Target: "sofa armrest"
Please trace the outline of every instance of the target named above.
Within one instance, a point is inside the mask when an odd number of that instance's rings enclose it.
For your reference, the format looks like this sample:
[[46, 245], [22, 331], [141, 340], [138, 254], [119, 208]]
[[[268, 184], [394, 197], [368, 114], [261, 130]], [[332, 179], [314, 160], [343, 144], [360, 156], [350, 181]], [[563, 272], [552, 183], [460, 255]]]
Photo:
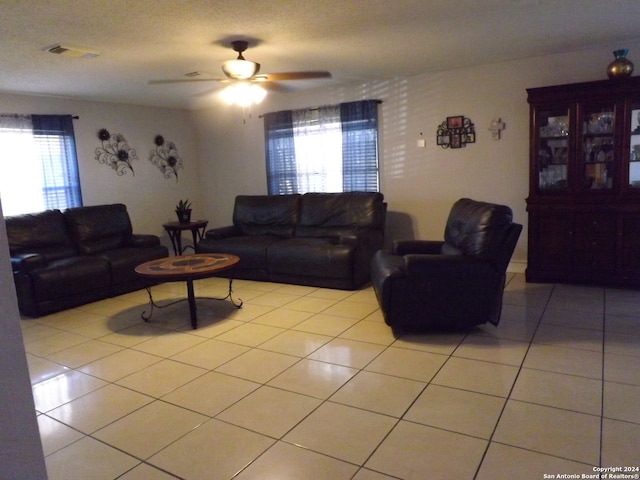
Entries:
[[160, 245], [160, 241], [159, 237], [155, 235], [145, 234], [133, 234], [130, 239], [130, 245], [134, 247], [144, 248], [147, 247], [151, 247], [155, 246]]
[[354, 232], [348, 233], [340, 233], [337, 237], [337, 244], [358, 246], [360, 245], [365, 244], [369, 241], [369, 235], [361, 232]]
[[[360, 229], [353, 229], [340, 231], [337, 235], [337, 244], [351, 245], [357, 248], [370, 253], [370, 256], [378, 250], [383, 248], [383, 234], [380, 230], [365, 228]], [[366, 262], [370, 261], [369, 257]]]
[[205, 234], [205, 237], [215, 239], [224, 238], [241, 235], [242, 233], [235, 225], [229, 225], [231, 226], [219, 227], [208, 230]]
[[13, 272], [19, 271], [24, 272], [28, 272], [41, 267], [45, 266], [47, 262], [44, 256], [36, 253], [26, 253], [17, 255], [11, 257], [11, 263]]
[[397, 255], [418, 254], [440, 254], [444, 241], [416, 240], [396, 240], [393, 244], [393, 253]]

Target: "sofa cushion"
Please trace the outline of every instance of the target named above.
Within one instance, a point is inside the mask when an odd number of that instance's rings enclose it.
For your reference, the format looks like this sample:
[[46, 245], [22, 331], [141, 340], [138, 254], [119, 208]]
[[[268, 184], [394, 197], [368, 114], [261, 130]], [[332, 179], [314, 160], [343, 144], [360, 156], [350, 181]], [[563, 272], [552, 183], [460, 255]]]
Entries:
[[233, 217], [233, 224], [245, 235], [274, 235], [284, 237], [291, 237], [298, 219], [300, 194], [287, 195], [237, 196], [235, 202]]
[[295, 233], [297, 237], [315, 236], [334, 236], [339, 235], [349, 229], [352, 233], [355, 228], [377, 228], [382, 229], [384, 225], [384, 217], [383, 194], [376, 192], [345, 192], [343, 193], [307, 193], [303, 195], [300, 204], [300, 221]]
[[124, 246], [129, 243], [132, 233], [132, 227], [125, 204], [113, 204], [73, 208], [66, 210], [64, 214], [71, 237], [83, 254], [89, 255]]
[[270, 235], [247, 235], [242, 236], [219, 238], [208, 238], [198, 244], [198, 253], [223, 253], [236, 255], [241, 259], [233, 270], [242, 269], [247, 269], [264, 270], [267, 266], [267, 249], [272, 245], [281, 240], [281, 237]]
[[125, 247], [117, 248], [102, 252], [97, 256], [108, 261], [110, 267], [111, 283], [114, 284], [126, 283], [139, 278], [135, 271], [135, 267], [145, 262], [159, 258], [166, 257], [168, 254], [166, 247], [157, 244], [157, 246], [145, 248], [129, 247]]
[[35, 298], [39, 302], [72, 296], [90, 291], [101, 290], [107, 297], [110, 281], [110, 271], [108, 262], [97, 257], [85, 256], [77, 256], [53, 261], [45, 268], [35, 270], [28, 273], [32, 281]]
[[50, 210], [38, 213], [19, 215], [5, 218], [11, 256], [16, 257], [22, 254], [31, 253], [38, 253], [41, 262], [47, 262], [75, 255], [76, 251], [71, 239], [67, 233], [64, 217], [60, 210]]
[[302, 237], [282, 240], [269, 246], [267, 250], [267, 267], [270, 273], [288, 274], [297, 276], [335, 278], [348, 278], [353, 275], [353, 245], [336, 244], [335, 239], [326, 237]]

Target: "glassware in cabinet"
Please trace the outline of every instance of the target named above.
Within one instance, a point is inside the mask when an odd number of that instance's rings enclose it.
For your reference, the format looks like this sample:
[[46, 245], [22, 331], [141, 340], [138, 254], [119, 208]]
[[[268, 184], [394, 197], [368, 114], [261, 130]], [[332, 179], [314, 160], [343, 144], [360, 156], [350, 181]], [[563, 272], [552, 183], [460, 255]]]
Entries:
[[569, 109], [550, 109], [538, 111], [538, 132], [537, 136], [538, 142], [536, 146], [538, 182], [539, 191], [559, 191], [567, 189], [567, 167], [569, 151], [569, 138], [570, 132]]
[[640, 189], [640, 103], [636, 104], [633, 104], [631, 108], [631, 116], [630, 123], [631, 127], [629, 147], [629, 186], [634, 189]]
[[615, 150], [615, 105], [599, 105], [597, 106], [587, 106], [582, 109], [582, 121], [581, 154], [579, 158], [582, 165], [582, 188], [593, 190], [609, 190], [613, 188], [614, 168], [615, 158], [614, 154]]

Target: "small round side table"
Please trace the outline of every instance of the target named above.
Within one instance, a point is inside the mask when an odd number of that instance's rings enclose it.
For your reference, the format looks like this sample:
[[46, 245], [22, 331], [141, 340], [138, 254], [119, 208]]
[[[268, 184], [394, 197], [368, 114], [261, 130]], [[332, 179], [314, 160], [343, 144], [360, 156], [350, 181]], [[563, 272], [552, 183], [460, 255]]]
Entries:
[[[208, 221], [206, 220], [200, 220], [187, 223], [171, 222], [163, 224], [163, 227], [167, 232], [171, 240], [175, 256], [181, 256], [187, 248], [191, 248], [195, 251], [196, 244], [203, 238]], [[191, 231], [193, 240], [193, 245], [187, 245], [183, 247], [181, 236], [182, 232], [187, 230]]]

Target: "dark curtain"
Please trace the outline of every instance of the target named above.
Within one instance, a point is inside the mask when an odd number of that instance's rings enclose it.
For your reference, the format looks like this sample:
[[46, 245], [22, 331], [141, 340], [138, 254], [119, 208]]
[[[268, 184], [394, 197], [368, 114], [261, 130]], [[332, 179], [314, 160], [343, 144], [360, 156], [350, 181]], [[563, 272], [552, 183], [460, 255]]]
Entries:
[[82, 201], [73, 126], [73, 120], [71, 115], [32, 115], [33, 135], [38, 147], [44, 174], [43, 196], [48, 209], [59, 208], [66, 208], [82, 206]]
[[293, 131], [292, 112], [289, 110], [264, 114], [266, 162], [268, 194], [289, 194], [296, 193], [298, 189]]
[[378, 117], [378, 107], [379, 101], [374, 100], [352, 102], [340, 104], [340, 110], [342, 129], [343, 181], [343, 191], [378, 191], [379, 187], [378, 180], [378, 144], [377, 139]]

